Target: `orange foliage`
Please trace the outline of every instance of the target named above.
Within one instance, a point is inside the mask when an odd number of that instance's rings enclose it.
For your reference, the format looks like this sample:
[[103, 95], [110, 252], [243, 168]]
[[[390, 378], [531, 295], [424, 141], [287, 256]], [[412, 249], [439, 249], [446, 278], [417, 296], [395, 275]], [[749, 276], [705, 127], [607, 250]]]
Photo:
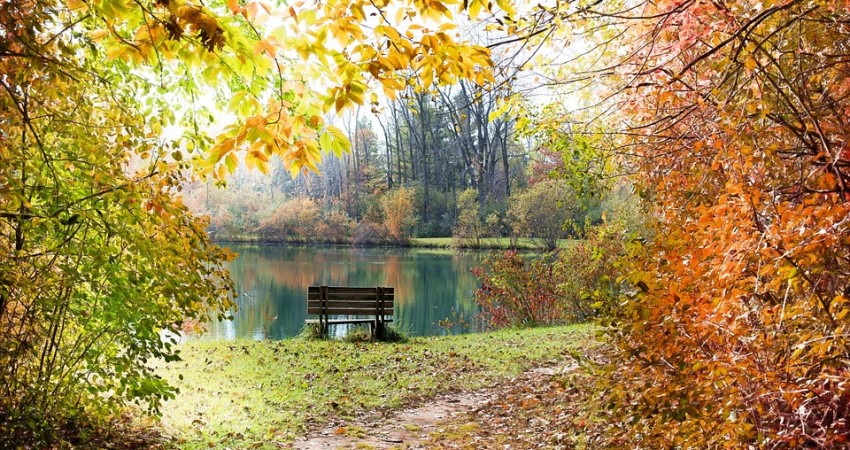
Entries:
[[694, 2], [662, 1], [645, 12], [643, 44], [620, 70], [638, 77], [629, 84], [622, 112], [630, 121], [642, 192], [656, 203], [656, 239], [636, 251], [640, 257], [632, 267], [632, 281], [643, 289], [625, 303], [615, 342], [629, 358], [613, 371], [608, 387], [614, 408], [613, 442], [646, 448], [735, 448], [844, 447], [850, 444], [850, 193], [850, 77], [848, 9], [842, 2]]
[[416, 217], [414, 192], [411, 188], [402, 187], [387, 193], [382, 200], [382, 204], [385, 215], [384, 223], [387, 229], [388, 234], [397, 243], [404, 243], [408, 241], [412, 234], [412, 230], [416, 223]]

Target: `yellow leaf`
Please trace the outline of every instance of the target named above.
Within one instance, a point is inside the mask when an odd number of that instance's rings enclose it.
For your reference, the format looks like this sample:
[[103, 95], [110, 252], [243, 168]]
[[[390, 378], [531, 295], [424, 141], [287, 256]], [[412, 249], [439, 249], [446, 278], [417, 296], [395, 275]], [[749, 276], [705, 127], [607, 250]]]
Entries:
[[757, 113], [759, 104], [757, 102], [753, 101], [747, 104], [746, 109], [747, 109], [747, 113], [751, 115]]
[[267, 175], [269, 174], [269, 166], [268, 162], [264, 161], [258, 161], [257, 167], [262, 174]]
[[225, 159], [225, 164], [230, 173], [236, 172], [235, 171], [238, 165], [238, 159], [234, 153], [229, 153]]
[[300, 167], [297, 162], [293, 162], [290, 164], [289, 168], [290, 174], [292, 178], [296, 178], [300, 173]]
[[329, 153], [334, 150], [333, 145], [333, 139], [331, 134], [325, 131], [320, 137], [320, 146], [322, 150]]
[[87, 6], [83, 1], [79, 0], [68, 0], [67, 5], [68, 9], [72, 10], [83, 9], [87, 9]]
[[269, 158], [267, 154], [265, 152], [261, 151], [255, 151], [251, 154], [259, 161], [261, 161], [266, 163], [269, 162]]
[[516, 14], [516, 10], [514, 8], [512, 4], [509, 0], [496, 0], [497, 5], [507, 14], [510, 16], [512, 16]]
[[468, 6], [468, 14], [471, 19], [475, 19], [479, 14], [482, 8], [482, 3], [477, 0], [471, 0]]
[[103, 29], [97, 29], [95, 30], [94, 30], [89, 33], [89, 37], [93, 40], [97, 40], [108, 34], [108, 31]]
[[233, 96], [228, 104], [227, 109], [232, 112], [236, 112], [239, 107], [245, 98], [247, 93], [244, 91], [239, 91]]

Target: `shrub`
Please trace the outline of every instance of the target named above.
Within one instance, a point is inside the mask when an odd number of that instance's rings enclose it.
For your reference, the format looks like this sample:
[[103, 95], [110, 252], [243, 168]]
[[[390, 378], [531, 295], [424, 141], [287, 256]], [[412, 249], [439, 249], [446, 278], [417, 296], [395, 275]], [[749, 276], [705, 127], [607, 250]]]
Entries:
[[476, 294], [476, 299], [482, 309], [480, 320], [486, 326], [495, 328], [519, 326], [551, 325], [586, 321], [612, 308], [619, 291], [617, 260], [624, 254], [627, 238], [620, 227], [607, 225], [589, 229], [586, 238], [567, 249], [546, 254], [537, 259], [525, 258], [515, 251], [492, 254], [483, 261], [482, 266], [473, 270], [481, 285]]
[[567, 234], [565, 230], [568, 224], [575, 219], [581, 208], [579, 200], [571, 187], [565, 182], [561, 180], [546, 180], [530, 187], [524, 192], [511, 199], [510, 212], [512, 220], [512, 229], [520, 236], [531, 237], [550, 250], [557, 248], [557, 243], [559, 239], [565, 238]]
[[266, 239], [272, 240], [289, 241], [314, 242], [322, 236], [318, 232], [321, 218], [318, 204], [306, 197], [298, 197], [284, 203], [268, 217], [262, 220], [257, 228], [258, 233]]
[[322, 327], [317, 323], [305, 323], [300, 332], [298, 336], [299, 339], [310, 340], [326, 340], [330, 338], [327, 333], [323, 332]]
[[350, 218], [344, 211], [334, 209], [324, 214], [323, 215], [315, 235], [319, 236], [322, 241], [336, 244], [351, 243], [351, 234], [352, 222]]
[[358, 327], [348, 332], [343, 340], [347, 342], [375, 342], [402, 343], [407, 341], [408, 337], [404, 332], [393, 326], [385, 324], [383, 327], [378, 327], [373, 335], [368, 327]]
[[602, 226], [590, 227], [586, 230], [585, 237], [569, 248], [561, 251], [554, 269], [557, 273], [558, 291], [564, 300], [566, 312], [571, 321], [583, 321], [599, 316], [603, 316], [612, 310], [620, 293], [621, 284], [618, 280], [620, 275], [619, 264], [620, 258], [625, 255], [627, 242], [632, 239], [621, 224], [607, 224]]
[[222, 265], [229, 255], [214, 245], [206, 234], [207, 222], [196, 218], [169, 193], [169, 177], [180, 178], [176, 171], [137, 180], [125, 176], [123, 147], [99, 146], [97, 152], [88, 151], [94, 144], [75, 146], [69, 137], [67, 150], [76, 163], [97, 167], [99, 177], [82, 176], [64, 167], [52, 172], [46, 168], [63, 155], [47, 152], [34, 161], [31, 153], [16, 154], [15, 165], [28, 165], [27, 175], [36, 193], [49, 186], [52, 196], [30, 209], [35, 218], [68, 208], [57, 220], [0, 219], [0, 235], [21, 237], [0, 241], [0, 448], [49, 448], [56, 440], [83, 438], [66, 436], [63, 431], [89, 429], [127, 403], [136, 403], [155, 413], [164, 399], [173, 398], [176, 390], [156, 375], [147, 363], [152, 359], [179, 360], [175, 339], [184, 320], [207, 320], [211, 311], [222, 317], [231, 306], [232, 283]]
[[375, 339], [381, 342], [398, 343], [403, 343], [408, 341], [408, 335], [397, 326], [389, 325], [385, 325], [377, 329]]
[[387, 242], [387, 230], [381, 225], [366, 221], [362, 221], [356, 225], [353, 232], [353, 243], [358, 246], [380, 245]]
[[479, 280], [482, 286], [475, 292], [476, 300], [482, 308], [481, 313], [488, 325], [495, 328], [523, 326], [549, 325], [564, 322], [565, 317], [561, 301], [557, 292], [557, 283], [552, 265], [555, 254], [546, 255], [541, 259], [528, 261], [515, 251], [511, 250], [500, 254], [492, 254], [482, 262], [482, 267], [473, 269], [473, 273]]

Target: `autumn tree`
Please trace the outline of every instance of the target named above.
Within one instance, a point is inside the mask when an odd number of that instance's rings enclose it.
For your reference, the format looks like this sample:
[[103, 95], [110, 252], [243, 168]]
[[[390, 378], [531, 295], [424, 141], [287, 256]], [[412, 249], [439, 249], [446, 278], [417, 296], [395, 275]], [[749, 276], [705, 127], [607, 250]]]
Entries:
[[402, 187], [387, 193], [381, 200], [385, 217], [384, 223], [391, 238], [397, 243], [406, 243], [410, 238], [416, 223], [414, 190]]
[[640, 2], [618, 11], [615, 5], [579, 5], [538, 12], [595, 33], [584, 34], [596, 44], [587, 53], [602, 62], [598, 67], [585, 66], [560, 80], [575, 88], [584, 78], [605, 79], [605, 88], [597, 88], [600, 109], [611, 111], [611, 148], [618, 151], [657, 220], [645, 240], [634, 240], [636, 256], [628, 270], [636, 292], [625, 300], [613, 335], [618, 352], [603, 384], [611, 408], [603, 440], [617, 447], [772, 448], [844, 448], [850, 440], [848, 375], [849, 260], [848, 229], [850, 162], [847, 116], [850, 83], [847, 51], [849, 40], [847, 2], [789, 2]]
[[[175, 195], [185, 168], [180, 147], [158, 136], [159, 124], [146, 116], [163, 113], [161, 101], [140, 104], [134, 91], [146, 89], [145, 82], [131, 75], [124, 67], [103, 61], [85, 34], [84, 18], [70, 8], [50, 2], [0, 2], [0, 34], [4, 35], [0, 58], [0, 119], [5, 123], [0, 141], [0, 237], [0, 446], [34, 445], [40, 447], [58, 438], [57, 434], [98, 420], [123, 402], [136, 401], [155, 411], [163, 399], [172, 398], [176, 391], [155, 375], [145, 361], [156, 358], [179, 359], [174, 345], [184, 319], [206, 320], [211, 313], [222, 317], [232, 305], [231, 283], [222, 264], [229, 256], [208, 239], [205, 221], [193, 217]], [[104, 77], [123, 80], [121, 87], [106, 82]]]
[[[127, 0], [0, 1], [0, 161], [0, 434], [0, 445], [50, 447], [66, 424], [70, 429], [134, 400], [156, 411], [161, 401], [176, 391], [154, 375], [146, 362], [155, 358], [174, 361], [178, 356], [173, 345], [183, 319], [205, 320], [211, 312], [221, 318], [232, 305], [232, 285], [222, 264], [229, 256], [210, 242], [203, 222], [188, 213], [177, 195], [191, 170], [223, 178], [241, 163], [266, 173], [275, 155], [291, 174], [316, 168], [323, 152], [344, 153], [350, 146], [342, 132], [325, 122], [326, 113], [365, 103], [369, 84], [391, 96], [403, 87], [400, 72], [426, 87], [468, 78], [482, 84], [491, 79], [489, 52], [483, 47], [456, 42], [442, 20], [469, 7], [481, 10], [481, 2], [334, 2], [318, 5], [297, 3], [278, 10], [260, 2], [131, 1]], [[327, 88], [318, 96], [305, 81], [318, 77]], [[224, 109], [234, 122], [211, 126]], [[438, 25], [433, 30], [414, 23], [424, 18]], [[363, 26], [368, 17], [381, 17], [380, 23]]]

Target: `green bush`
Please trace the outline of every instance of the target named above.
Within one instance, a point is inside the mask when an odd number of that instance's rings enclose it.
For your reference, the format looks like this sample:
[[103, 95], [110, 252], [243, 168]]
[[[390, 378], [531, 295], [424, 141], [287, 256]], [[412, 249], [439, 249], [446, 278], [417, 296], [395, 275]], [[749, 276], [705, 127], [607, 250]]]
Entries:
[[486, 235], [485, 228], [482, 224], [480, 216], [480, 205], [477, 199], [478, 195], [477, 191], [471, 188], [463, 191], [458, 197], [457, 203], [458, 215], [453, 233], [454, 246], [459, 248], [472, 247], [480, 247], [480, 239]]
[[[0, 235], [20, 237], [0, 240], [0, 449], [26, 443], [41, 447], [61, 437], [63, 431], [105, 417], [127, 402], [135, 402], [155, 413], [163, 400], [174, 396], [175, 390], [154, 374], [147, 363], [152, 359], [174, 360], [179, 358], [175, 343], [184, 319], [208, 320], [210, 310], [223, 315], [232, 304], [232, 285], [222, 265], [229, 255], [210, 241], [204, 221], [195, 218], [169, 192], [180, 178], [177, 166], [161, 166], [165, 173], [131, 178], [126, 173], [124, 148], [101, 143], [78, 143], [63, 135], [64, 127], [54, 127], [50, 132], [55, 140], [69, 139], [43, 152], [12, 153], [10, 165], [26, 167], [27, 181], [6, 179], [32, 200], [26, 216], [0, 217]], [[67, 162], [96, 169], [96, 178], [70, 167]]]
[[568, 228], [582, 212], [581, 200], [567, 182], [560, 180], [545, 180], [531, 186], [525, 191], [511, 198], [510, 210], [511, 224], [514, 233], [519, 237], [530, 237], [549, 250], [556, 250], [558, 240], [568, 237]]

